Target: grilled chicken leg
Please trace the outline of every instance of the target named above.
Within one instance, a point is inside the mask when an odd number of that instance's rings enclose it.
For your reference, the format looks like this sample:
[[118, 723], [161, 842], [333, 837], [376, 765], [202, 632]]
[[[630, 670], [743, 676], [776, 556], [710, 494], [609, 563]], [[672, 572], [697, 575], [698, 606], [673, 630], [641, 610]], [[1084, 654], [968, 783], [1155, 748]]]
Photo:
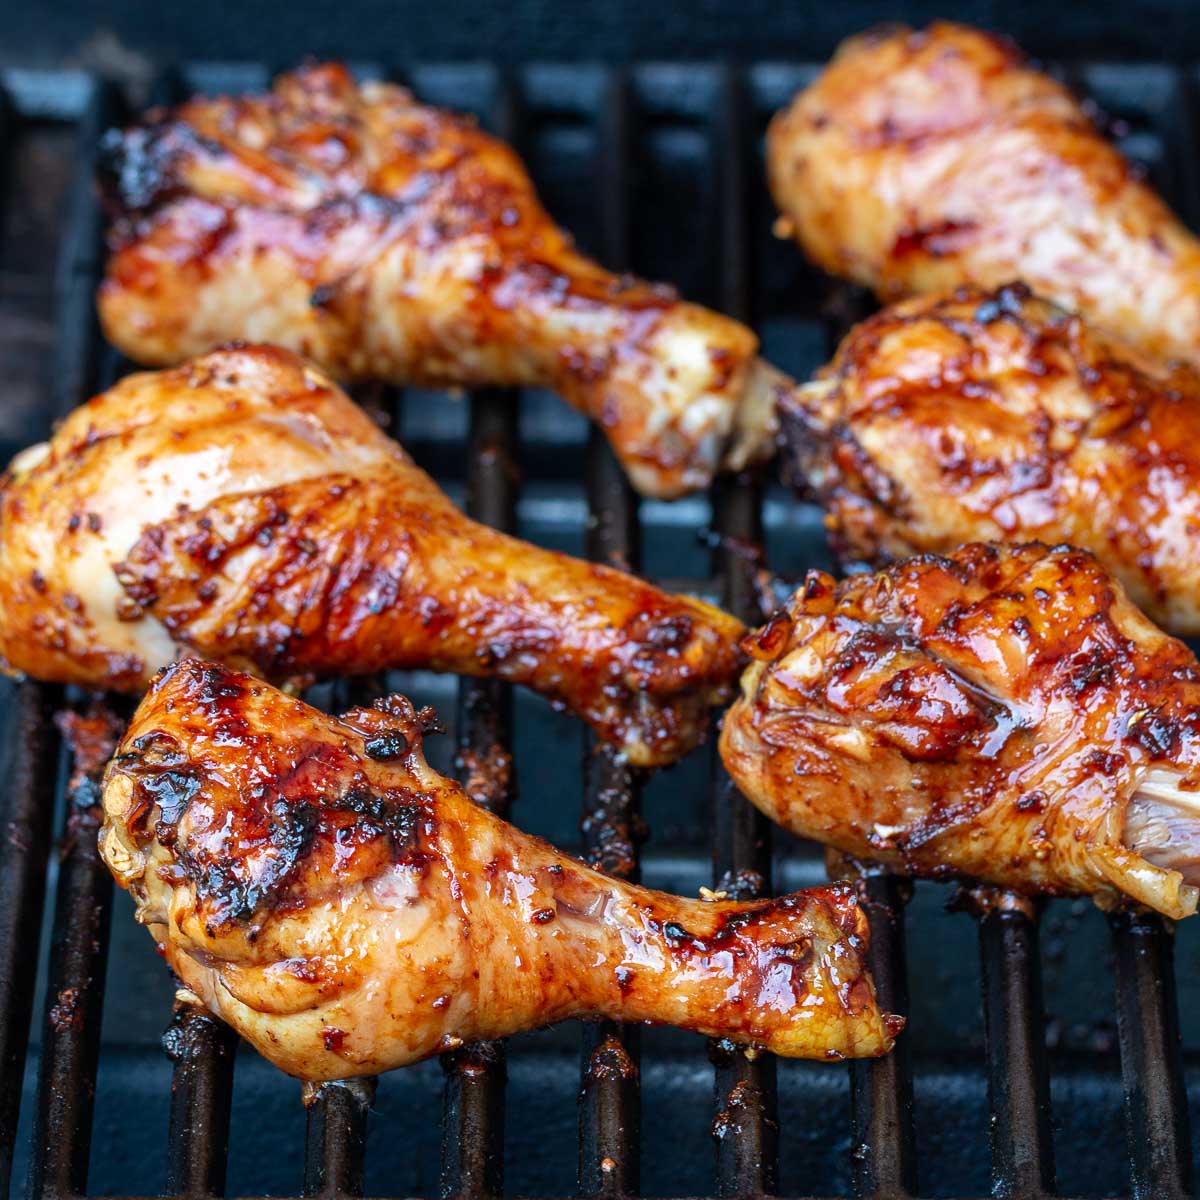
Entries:
[[846, 337], [833, 362], [784, 409], [782, 421], [800, 478], [826, 506], [836, 547], [842, 555], [874, 562], [986, 540], [1068, 542], [1092, 550], [1151, 618], [1180, 634], [1200, 634], [1200, 376], [1189, 366], [1164, 364], [1090, 330], [1083, 321], [1013, 285], [990, 293], [965, 288], [949, 297], [908, 300], [865, 321]]
[[131, 376], [68, 416], [50, 443], [28, 450], [15, 461], [0, 493], [0, 655], [13, 668], [43, 679], [140, 691], [158, 667], [186, 651], [236, 665], [276, 680], [416, 667], [498, 677], [528, 685], [575, 711], [638, 766], [667, 763], [701, 739], [710, 706], [727, 697], [738, 663], [739, 622], [701, 601], [669, 595], [629, 575], [532, 546], [470, 521], [342, 392], [288, 351], [253, 347], [218, 351], [175, 370]]
[[1095, 128], [1082, 105], [1061, 84], [1030, 67], [1010, 43], [961, 25], [939, 22], [920, 32], [893, 28], [849, 40], [825, 72], [773, 121], [768, 138], [768, 171], [773, 196], [798, 242], [820, 266], [873, 288], [885, 301], [916, 293], [948, 291], [965, 282], [990, 288], [1021, 278], [1036, 292], [1082, 314], [1095, 325], [1160, 355], [1200, 362], [1200, 244]]
[[596, 1016], [671, 1024], [798, 1057], [874, 1056], [887, 1052], [901, 1021], [879, 1011], [865, 965], [867, 922], [848, 887], [829, 886], [771, 901], [708, 903], [665, 895], [604, 876], [472, 804], [459, 786], [431, 771], [422, 754], [422, 718], [399, 696], [335, 719], [246, 676], [192, 658], [165, 668], [136, 714], [105, 778], [102, 853], [182, 982], [274, 1063], [291, 1074], [314, 1080], [363, 1075], [401, 1066], [470, 1040], [496, 1038], [571, 1017]]
[[816, 571], [765, 628], [746, 640], [754, 661], [743, 678], [742, 695], [725, 718], [720, 754], [742, 791], [775, 821], [858, 859], [877, 861], [901, 873], [938, 878], [972, 877], [1025, 893], [1083, 894], [1109, 905], [1123, 894], [1177, 919], [1195, 912], [1200, 883], [1200, 665], [1188, 649], [1150, 624], [1087, 552], [1069, 547], [971, 545], [943, 558], [927, 555], [839, 583]]
[[107, 337], [134, 360], [150, 365], [170, 365], [234, 339], [272, 342], [298, 351], [341, 380], [381, 379], [399, 384], [548, 386], [601, 425], [637, 488], [667, 498], [706, 486], [720, 468], [737, 469], [773, 450], [775, 393], [791, 382], [758, 359], [755, 334], [735, 321], [679, 300], [670, 289], [612, 275], [580, 255], [544, 211], [516, 153], [463, 118], [419, 104], [394, 84], [356, 83], [341, 66], [323, 64], [280, 76], [269, 95], [191, 101], [108, 138], [102, 181], [113, 214], [112, 257], [98, 302]]

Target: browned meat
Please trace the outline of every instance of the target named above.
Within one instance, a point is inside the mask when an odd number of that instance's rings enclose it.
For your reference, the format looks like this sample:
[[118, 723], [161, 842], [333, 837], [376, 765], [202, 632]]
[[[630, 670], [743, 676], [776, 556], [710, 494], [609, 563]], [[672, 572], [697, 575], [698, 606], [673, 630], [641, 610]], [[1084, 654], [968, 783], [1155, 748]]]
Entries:
[[1061, 84], [1030, 67], [1012, 44], [964, 26], [939, 21], [920, 33], [895, 27], [849, 40], [825, 72], [773, 121], [767, 142], [770, 185], [787, 229], [819, 266], [872, 287], [885, 301], [916, 293], [943, 292], [968, 282], [992, 289], [1016, 278], [1106, 330], [1160, 355], [1200, 362], [1200, 243], [1094, 127], [1084, 108]]
[[946, 552], [965, 542], [986, 540], [1066, 542], [1091, 549], [1153, 619], [1180, 634], [1200, 634], [1200, 375], [1188, 365], [1167, 366], [1090, 330], [1083, 321], [1013, 285], [990, 293], [965, 288], [949, 297], [905, 301], [863, 322], [846, 337], [831, 365], [788, 404], [782, 419], [800, 476], [825, 504], [836, 547], [845, 556], [877, 562], [925, 551]]
[[516, 153], [465, 118], [417, 104], [405, 90], [383, 82], [357, 85], [341, 66], [322, 64], [281, 76], [267, 95], [189, 101], [174, 111], [153, 111], [142, 123], [109, 139], [103, 180], [114, 218], [109, 267], [98, 301], [108, 339], [146, 365], [171, 365], [233, 339], [275, 343], [300, 352], [341, 380], [381, 379], [400, 384], [549, 386], [603, 427], [635, 485], [648, 495], [673, 496], [705, 486], [720, 468], [737, 469], [773, 450], [774, 394], [791, 382], [759, 359], [756, 335], [738, 322], [680, 300], [670, 289], [611, 274], [579, 254], [546, 214]]
[[744, 793], [775, 821], [851, 856], [915, 876], [976, 878], [1021, 892], [1090, 895], [1107, 905], [1124, 895], [1178, 919], [1195, 912], [1200, 881], [1200, 665], [1187, 647], [1150, 625], [1090, 554], [1076, 548], [974, 544], [943, 558], [927, 555], [840, 583], [814, 571], [783, 611], [746, 643], [755, 661], [743, 677], [743, 695], [727, 714], [721, 740], [722, 759]]
[[133, 893], [139, 914], [183, 984], [282, 1070], [309, 1080], [357, 1076], [400, 1066], [478, 1038], [495, 1038], [572, 1017], [601, 1015], [625, 1021], [663, 1022], [802, 1058], [870, 1056], [887, 1052], [902, 1021], [879, 1011], [864, 961], [868, 926], [850, 888], [838, 885], [751, 903], [685, 900], [605, 877], [470, 803], [459, 786], [431, 771], [422, 754], [423, 720], [400, 696], [333, 719], [249, 677], [192, 658], [165, 668], [136, 714], [105, 779], [102, 853], [119, 882]]
[[48, 444], [28, 450], [15, 461], [0, 493], [0, 661], [35, 677], [99, 688], [142, 690], [158, 667], [187, 651], [281, 680], [416, 667], [501, 678], [530, 686], [580, 715], [638, 766], [667, 763], [702, 739], [710, 707], [728, 697], [739, 662], [740, 622], [702, 601], [672, 596], [630, 575], [534, 547], [466, 519], [423, 472], [336, 387], [283, 349], [251, 347], [216, 352], [175, 370], [131, 376], [71, 414]]

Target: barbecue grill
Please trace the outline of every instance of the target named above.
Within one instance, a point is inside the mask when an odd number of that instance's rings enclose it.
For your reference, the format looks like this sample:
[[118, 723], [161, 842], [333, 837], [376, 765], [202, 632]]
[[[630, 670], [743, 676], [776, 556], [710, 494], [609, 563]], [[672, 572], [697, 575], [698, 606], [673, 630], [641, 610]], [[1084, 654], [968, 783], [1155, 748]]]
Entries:
[[[1133, 912], [1106, 917], [1082, 902], [943, 911], [950, 889], [877, 877], [863, 882], [872, 928], [871, 959], [883, 1007], [913, 1017], [891, 1057], [850, 1067], [778, 1062], [668, 1030], [573, 1024], [498, 1045], [471, 1046], [375, 1082], [302, 1089], [237, 1046], [225, 1027], [183, 1004], [172, 1014], [173, 985], [96, 853], [92, 785], [67, 789], [68, 755], [51, 717], [85, 698], [58, 688], [0, 684], [4, 835], [0, 842], [0, 1182], [56, 1199], [96, 1194], [375, 1196], [595, 1195], [1130, 1196], [1155, 1200], [1192, 1194], [1189, 1094], [1200, 1103], [1200, 1017], [1181, 1024], [1173, 960], [1182, 956], [1187, 1000], [1200, 996], [1200, 935]], [[676, 282], [687, 295], [755, 324], [771, 361], [802, 377], [824, 360], [847, 325], [871, 309], [864, 295], [806, 269], [793, 248], [773, 240], [759, 148], [766, 118], [819, 70], [812, 64], [531, 65], [512, 70], [458, 63], [354, 68], [409, 83], [423, 100], [471, 111], [523, 153], [553, 215], [605, 264]], [[361, 389], [360, 399], [477, 519], [700, 593], [757, 622], [774, 588], [811, 566], [830, 566], [817, 510], [794, 502], [769, 474], [721, 482], [710, 496], [667, 505], [635, 498], [602, 439], [551, 396], [481, 391], [458, 403], [431, 392]], [[611, 871], [688, 893], [705, 883], [746, 896], [820, 881], [821, 855], [769, 826], [733, 789], [709, 745], [670, 772], [644, 783], [540, 701], [495, 683], [396, 673], [385, 680], [324, 685], [314, 698], [335, 709], [360, 690], [388, 686], [435, 705], [451, 727], [435, 766], [457, 770], [474, 798]], [[101, 132], [128, 115], [119, 88], [85, 72], [12, 69], [0, 76], [0, 349], [9, 391], [0, 426], [4, 456], [46, 434], [54, 419], [131, 368], [101, 342], [91, 301], [104, 256], [91, 170]], [[1200, 183], [1194, 160], [1199, 81], [1186, 67], [1098, 63], [1066, 67], [1066, 76], [1111, 114], [1125, 147], [1194, 226], [1200, 219]], [[262, 64], [189, 64], [159, 80], [154, 99], [262, 87], [272, 73]]]

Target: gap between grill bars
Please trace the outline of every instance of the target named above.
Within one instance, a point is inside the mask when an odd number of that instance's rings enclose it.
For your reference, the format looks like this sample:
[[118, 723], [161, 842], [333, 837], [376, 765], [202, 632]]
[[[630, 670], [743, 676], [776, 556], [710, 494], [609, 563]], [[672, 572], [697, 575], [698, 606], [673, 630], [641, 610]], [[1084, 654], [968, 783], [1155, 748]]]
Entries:
[[[95, 850], [94, 823], [68, 796], [60, 804], [57, 884], [46, 897], [52, 810], [66, 770], [51, 714], [73, 696], [29, 683], [19, 688], [3, 728], [16, 750], [5, 796], [7, 833], [0, 851], [0, 1173], [10, 1169], [35, 982], [26, 966], [41, 929], [43, 904], [52, 908], [50, 975], [41, 1022], [41, 1050], [28, 1192], [31, 1198], [86, 1196], [113, 884]], [[1055, 1173], [1041, 978], [1038, 911], [999, 904], [977, 910], [994, 1195], [1033, 1197], [1054, 1193]], [[1191, 1144], [1180, 1049], [1171, 928], [1157, 918], [1121, 913], [1111, 919], [1114, 985], [1130, 1162], [1129, 1188], [1138, 1199], [1188, 1196], [1192, 1187]], [[760, 116], [812, 68], [691, 69], [704, 110], [719, 280], [716, 303], [735, 316], [754, 320], [750, 205]], [[70, 208], [60, 270], [60, 315], [49, 409], [56, 416], [115, 379], [124, 367], [99, 338], [91, 299], [101, 265], [100, 216], [90, 186], [90, 161], [99, 133], [123, 114], [118, 96], [103, 82], [73, 78], [82, 175]], [[220, 1023], [182, 1002], [172, 1017], [166, 1041], [173, 1063], [166, 1173], [170, 1195], [218, 1195], [225, 1185], [235, 1040]], [[637, 1031], [599, 1023], [581, 1034], [578, 1170], [581, 1194], [615, 1197], [639, 1191], [641, 1096]], [[445, 1055], [441, 1193], [445, 1196], [499, 1195], [504, 1191], [506, 1066], [503, 1046], [466, 1046]], [[716, 1193], [742, 1196], [773, 1192], [778, 1185], [779, 1107], [775, 1062], [713, 1046]], [[854, 1185], [857, 1195], [920, 1196], [912, 1060], [904, 1037], [893, 1057], [851, 1068]], [[597, 253], [614, 267], [634, 266], [631, 239], [640, 68], [607, 73], [599, 107], [581, 99], [579, 115], [595, 129], [602, 234]], [[319, 1088], [308, 1109], [303, 1194], [337, 1196], [362, 1193], [370, 1085]], [[475, 798], [503, 814], [513, 800], [511, 690], [494, 682], [464, 681], [459, 689], [459, 770]], [[516, 528], [518, 435], [516, 395], [480, 392], [472, 397], [467, 509], [501, 530]], [[582, 807], [585, 852], [592, 862], [637, 878], [640, 781], [590, 741], [583, 752]], [[750, 622], [760, 618], [754, 551], [763, 541], [761, 486], [755, 479], [723, 481], [713, 492], [714, 580], [724, 604]], [[712, 773], [714, 883], [738, 895], [771, 888], [771, 837], [766, 823], [733, 789], [714, 758]], [[587, 452], [588, 556], [637, 567], [642, 546], [637, 504], [603, 439], [592, 434]], [[863, 883], [873, 933], [872, 962], [884, 1006], [908, 1010], [906, 886], [881, 876]], [[24, 72], [1, 110], [0, 137], [29, 117], [63, 119], [50, 100], [61, 81]], [[520, 147], [526, 126], [520, 77], [497, 76], [488, 124]], [[1195, 173], [1179, 167], [1188, 215], [1196, 218]]]

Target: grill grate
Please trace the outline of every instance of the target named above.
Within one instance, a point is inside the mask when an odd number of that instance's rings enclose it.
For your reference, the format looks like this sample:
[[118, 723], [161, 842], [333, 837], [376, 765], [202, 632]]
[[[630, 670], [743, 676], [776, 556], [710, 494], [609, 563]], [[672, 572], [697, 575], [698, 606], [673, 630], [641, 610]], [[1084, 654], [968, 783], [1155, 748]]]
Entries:
[[[827, 355], [835, 335], [864, 310], [861, 296], [808, 274], [791, 248], [772, 249], [757, 147], [765, 118], [817, 69], [772, 63], [749, 68], [649, 65], [620, 70], [542, 65], [505, 76], [479, 65], [415, 66], [406, 76], [429, 101], [476, 109], [487, 125], [531, 156], [543, 125], [558, 121], [568, 131], [539, 156], [568, 162], [550, 189], [567, 207], [594, 205], [592, 249], [611, 265], [679, 279], [689, 292], [765, 329], [769, 355], [801, 375]], [[26, 1174], [30, 1199], [87, 1195], [114, 889], [97, 852], [88, 792], [64, 797], [65, 754], [49, 717], [73, 696], [28, 683], [3, 692], [8, 771], [0, 861], [0, 1191], [13, 1168], [22, 1080], [37, 983], [32, 964], [46, 907], [53, 913]], [[666, 508], [633, 497], [606, 444], [550, 402], [502, 391], [471, 396], [464, 503], [475, 518], [514, 531], [530, 496], [548, 511], [585, 516], [583, 548], [592, 559], [638, 567], [651, 534], [659, 544], [710, 520], [715, 534], [710, 577], [684, 581], [751, 621], [761, 615], [758, 549], [774, 539], [797, 570], [812, 563], [820, 521], [753, 478], [719, 482], [710, 500]], [[57, 319], [44, 406], [2, 428], [10, 450], [46, 432], [47, 423], [127, 369], [100, 340], [91, 302], [101, 263], [101, 219], [89, 188], [90, 160], [99, 132], [121, 116], [121, 99], [106, 82], [77, 74], [10, 71], [0, 95], [5, 227], [29, 196], [18, 191], [11, 147], [46, 130], [77, 129], [80, 173], [66, 212], [57, 276]], [[993, 1195], [1035, 1197], [1055, 1191], [1055, 1155], [1076, 1164], [1094, 1148], [1054, 1142], [1038, 910], [976, 904]], [[1158, 918], [1121, 914], [1110, 919], [1128, 1153], [1126, 1174], [1092, 1181], [1103, 1193], [1162, 1198], [1191, 1194], [1192, 1156], [1173, 963], [1174, 933]], [[794, 1181], [805, 1195], [851, 1185], [856, 1196], [948, 1195], [946, 1181], [975, 1175], [942, 1168], [935, 1146], [923, 1145], [913, 1070], [922, 1029], [916, 1022], [890, 1058], [851, 1067], [851, 1130], [812, 1149], [807, 1163], [848, 1162]], [[647, 1128], [642, 1154], [640, 1032], [604, 1022], [560, 1035], [579, 1044], [578, 1188], [586, 1196], [637, 1194], [644, 1161], [660, 1160], [658, 1179], [695, 1178], [668, 1128]], [[806, 1127], [836, 1128], [823, 1082], [795, 1086], [786, 1066], [712, 1045], [716, 1155], [709, 1186], [725, 1197], [775, 1192], [791, 1145]], [[172, 1064], [165, 1193], [193, 1197], [224, 1192], [234, 1096], [235, 1039], [205, 1013], [178, 1003], [165, 1040]], [[506, 1047], [466, 1046], [442, 1059], [441, 1179], [427, 1188], [447, 1197], [504, 1194], [507, 1143], [525, 1114], [506, 1110]], [[1166, 67], [1097, 65], [1070, 74], [1131, 122], [1130, 142], [1192, 221], [1200, 214], [1190, 146], [1194, 111], [1191, 75]], [[653, 841], [639, 863], [640, 808], [652, 789], [585, 737], [582, 783], [582, 853], [591, 861], [632, 879], [654, 866], [654, 882], [699, 882], [691, 858], [674, 859]], [[714, 884], [740, 896], [817, 880], [818, 860], [784, 844], [733, 788], [709, 748]], [[307, 1103], [303, 1195], [361, 1196], [375, 1084], [318, 1087]], [[477, 800], [504, 814], [513, 803], [514, 695], [495, 681], [458, 684], [457, 769]], [[863, 884], [873, 933], [872, 962], [884, 1007], [909, 1011], [909, 885], [876, 877]], [[462, 478], [457, 427], [408, 398], [377, 389], [362, 396], [452, 488]], [[190, 90], [239, 90], [266, 82], [263, 66], [195, 67], [162, 83], [159, 100]], [[570, 152], [580, 128], [592, 149], [592, 177], [582, 177]], [[916, 979], [911, 999], [935, 1011], [934, 980]], [[257, 1149], [300, 1161], [298, 1143]], [[0, 353], [12, 357], [4, 316], [0, 305]], [[518, 487], [518, 452], [533, 480]], [[682, 181], [682, 195], [665, 193], [662, 179]], [[570, 488], [582, 477], [584, 505]], [[1108, 1060], [1086, 1067], [1102, 1078]]]

